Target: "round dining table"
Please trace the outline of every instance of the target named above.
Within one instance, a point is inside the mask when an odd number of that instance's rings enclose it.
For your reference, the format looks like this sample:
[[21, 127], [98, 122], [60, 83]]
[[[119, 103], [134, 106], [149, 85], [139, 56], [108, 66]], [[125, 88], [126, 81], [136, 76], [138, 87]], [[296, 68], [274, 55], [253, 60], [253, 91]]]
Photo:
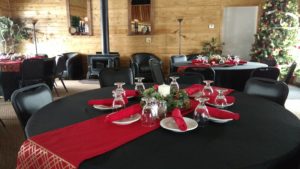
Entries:
[[[266, 99], [248, 95], [238, 91], [234, 91], [231, 95], [236, 98], [235, 104], [227, 109], [240, 115], [240, 119], [224, 123], [216, 123], [210, 122], [204, 127], [199, 127], [193, 130], [187, 132], [179, 133], [160, 128], [153, 131], [108, 152], [86, 160], [81, 163], [79, 169], [189, 169], [195, 168], [208, 169], [279, 169], [295, 167], [300, 158], [300, 122], [298, 118], [282, 106]], [[56, 100], [44, 107], [36, 113], [32, 115], [26, 126], [25, 131], [29, 137], [64, 127], [105, 114], [112, 113], [109, 111], [103, 111], [95, 109], [87, 105], [88, 100], [95, 99], [111, 98], [113, 87], [104, 87], [106, 88], [97, 89], [79, 93]], [[129, 105], [140, 101], [136, 98], [129, 101]], [[128, 89], [132, 89], [134, 86], [124, 86]]]
[[[267, 65], [262, 63], [256, 62], [248, 62], [246, 63], [241, 65], [227, 66], [214, 66], [210, 67], [215, 71], [215, 81], [213, 85], [227, 88], [231, 88], [239, 91], [243, 91], [247, 80], [249, 79], [252, 71], [258, 68], [265, 67], [269, 66]], [[179, 68], [182, 66], [187, 67], [195, 67], [195, 65], [193, 65], [191, 61], [186, 61], [188, 62], [182, 62], [174, 63], [174, 67]]]

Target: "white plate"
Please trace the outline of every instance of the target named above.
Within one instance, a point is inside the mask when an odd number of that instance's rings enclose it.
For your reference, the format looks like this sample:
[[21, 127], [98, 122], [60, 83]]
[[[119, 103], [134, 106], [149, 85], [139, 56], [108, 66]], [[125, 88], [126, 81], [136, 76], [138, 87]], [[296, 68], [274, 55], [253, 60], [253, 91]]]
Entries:
[[[103, 110], [111, 110], [115, 108], [111, 106], [101, 105], [94, 105], [92, 106], [96, 109]], [[122, 106], [117, 106], [119, 107], [115, 107], [118, 108]]]
[[220, 119], [212, 117], [209, 117], [209, 120], [216, 123], [224, 123], [234, 120], [232, 119]]
[[206, 104], [214, 107], [221, 108], [225, 108], [233, 105], [235, 103], [233, 102], [222, 106], [218, 105], [208, 102], [206, 102]]
[[174, 117], [167, 117], [160, 121], [160, 126], [168, 130], [170, 130], [176, 132], [184, 132], [192, 130], [198, 127], [198, 123], [194, 120], [190, 118], [184, 117], [183, 118], [187, 125], [187, 130], [185, 131], [180, 130], [177, 125], [174, 119], [172, 118]]
[[122, 120], [113, 121], [112, 123], [120, 125], [127, 125], [133, 123], [137, 121], [141, 118], [141, 115], [138, 113], [135, 114], [127, 118], [121, 119]]

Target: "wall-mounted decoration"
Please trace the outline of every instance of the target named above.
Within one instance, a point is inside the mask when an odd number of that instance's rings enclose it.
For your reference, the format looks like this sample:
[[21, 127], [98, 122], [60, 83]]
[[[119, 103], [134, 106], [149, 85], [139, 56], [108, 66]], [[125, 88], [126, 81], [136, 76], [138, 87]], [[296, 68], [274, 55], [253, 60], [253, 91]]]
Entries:
[[92, 27], [91, 8], [91, 0], [66, 0], [67, 13], [68, 17], [68, 25], [69, 31], [71, 35], [92, 35]]
[[128, 31], [129, 35], [147, 35], [152, 33], [153, 31], [153, 22], [152, 24], [153, 18], [153, 8], [152, 10], [153, 2], [155, 0], [128, 0]]

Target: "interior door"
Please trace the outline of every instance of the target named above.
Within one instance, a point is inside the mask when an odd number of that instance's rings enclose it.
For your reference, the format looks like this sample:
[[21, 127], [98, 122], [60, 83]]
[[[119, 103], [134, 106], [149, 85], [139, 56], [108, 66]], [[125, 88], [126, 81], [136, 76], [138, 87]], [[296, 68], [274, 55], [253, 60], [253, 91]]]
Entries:
[[225, 44], [223, 48], [223, 54], [226, 55], [230, 54], [231, 55], [237, 55], [246, 60], [250, 60], [250, 56], [249, 56], [252, 45], [254, 42], [254, 34], [256, 34], [257, 24], [258, 10], [258, 6], [251, 6], [247, 7], [224, 7], [223, 21], [222, 36], [222, 40]]

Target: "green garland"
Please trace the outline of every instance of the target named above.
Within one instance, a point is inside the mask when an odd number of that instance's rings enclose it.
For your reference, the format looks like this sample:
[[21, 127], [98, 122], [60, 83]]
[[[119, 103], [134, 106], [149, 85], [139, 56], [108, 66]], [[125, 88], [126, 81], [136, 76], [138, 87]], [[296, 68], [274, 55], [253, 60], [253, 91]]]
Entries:
[[[153, 87], [152, 87], [145, 90], [142, 95], [144, 97], [152, 97], [156, 99], [157, 100], [165, 100], [167, 103], [167, 108], [168, 112], [172, 111], [175, 108], [185, 109], [189, 109], [190, 107], [190, 101], [188, 96], [185, 90], [180, 89], [179, 91], [170, 93], [171, 94], [165, 97], [161, 96], [161, 94]], [[140, 105], [144, 105], [145, 104], [142, 100]]]

